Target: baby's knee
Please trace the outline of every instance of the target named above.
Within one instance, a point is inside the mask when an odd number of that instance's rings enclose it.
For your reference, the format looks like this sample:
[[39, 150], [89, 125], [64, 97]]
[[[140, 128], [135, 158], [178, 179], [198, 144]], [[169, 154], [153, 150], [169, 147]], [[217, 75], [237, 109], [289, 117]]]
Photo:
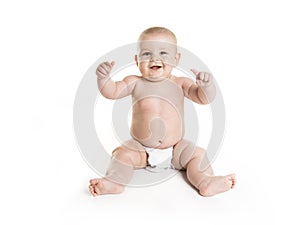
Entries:
[[199, 147], [196, 146], [194, 150], [194, 152], [192, 158], [196, 158], [195, 157], [199, 158], [203, 158], [205, 156], [206, 152], [207, 151], [203, 148]]
[[131, 163], [133, 159], [134, 155], [132, 151], [122, 147], [117, 147], [112, 153], [112, 157], [117, 160], [122, 162], [126, 162], [131, 164]]
[[174, 146], [172, 163], [175, 168], [181, 170], [181, 169], [185, 169], [189, 161], [193, 158], [195, 154], [199, 152], [196, 147], [195, 144], [189, 141], [185, 140], [182, 140], [179, 142]]
[[179, 142], [174, 146], [172, 163], [176, 169], [186, 169], [187, 164], [193, 159], [196, 158], [203, 160], [204, 157], [205, 159], [206, 151], [206, 150], [200, 147], [198, 147], [193, 143], [189, 141], [185, 140], [182, 140]]
[[144, 148], [140, 144], [133, 140], [134, 141], [128, 141], [124, 143], [119, 147], [118, 147], [114, 150], [112, 154], [113, 158], [117, 160], [127, 164], [132, 165], [135, 167], [144, 167], [146, 163], [147, 156]]

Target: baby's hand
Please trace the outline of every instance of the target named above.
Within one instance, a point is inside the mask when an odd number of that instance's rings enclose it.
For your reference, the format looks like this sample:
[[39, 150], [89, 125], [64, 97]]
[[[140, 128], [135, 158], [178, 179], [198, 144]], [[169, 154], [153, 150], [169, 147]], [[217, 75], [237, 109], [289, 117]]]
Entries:
[[104, 62], [102, 63], [97, 67], [96, 74], [99, 80], [100, 79], [108, 77], [110, 72], [112, 68], [115, 64], [115, 62], [113, 61], [111, 62]]
[[197, 70], [193, 69], [190, 70], [196, 75], [196, 82], [200, 87], [204, 87], [209, 86], [212, 82], [213, 78], [211, 74], [206, 72], [198, 72]]

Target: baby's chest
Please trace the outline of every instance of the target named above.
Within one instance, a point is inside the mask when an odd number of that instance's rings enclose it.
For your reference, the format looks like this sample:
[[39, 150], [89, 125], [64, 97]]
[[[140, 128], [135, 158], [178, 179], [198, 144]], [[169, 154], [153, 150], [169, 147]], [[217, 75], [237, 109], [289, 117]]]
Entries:
[[179, 103], [180, 105], [183, 100], [184, 96], [182, 89], [172, 82], [168, 81], [156, 82], [146, 82], [142, 81], [137, 83], [133, 91], [132, 96], [134, 102], [140, 102], [144, 105], [148, 105], [147, 104], [159, 107], [161, 105], [165, 103], [178, 105]]

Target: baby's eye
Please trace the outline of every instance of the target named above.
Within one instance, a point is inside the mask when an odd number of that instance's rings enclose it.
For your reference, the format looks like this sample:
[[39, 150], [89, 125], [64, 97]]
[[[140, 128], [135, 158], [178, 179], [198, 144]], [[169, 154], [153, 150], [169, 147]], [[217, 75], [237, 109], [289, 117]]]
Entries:
[[161, 50], [160, 55], [166, 55], [169, 54], [165, 51], [162, 51]]
[[149, 52], [146, 52], [142, 53], [142, 56], [150, 56], [152, 54]]

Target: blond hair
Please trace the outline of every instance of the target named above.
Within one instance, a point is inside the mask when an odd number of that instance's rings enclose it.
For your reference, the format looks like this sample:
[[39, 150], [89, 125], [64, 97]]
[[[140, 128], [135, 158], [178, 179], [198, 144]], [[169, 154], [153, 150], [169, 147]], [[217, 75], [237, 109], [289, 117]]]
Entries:
[[166, 34], [170, 36], [174, 39], [175, 43], [177, 43], [177, 39], [174, 33], [170, 30], [164, 27], [151, 27], [147, 29], [142, 32], [139, 37], [138, 41], [142, 40], [146, 35], [153, 34]]

